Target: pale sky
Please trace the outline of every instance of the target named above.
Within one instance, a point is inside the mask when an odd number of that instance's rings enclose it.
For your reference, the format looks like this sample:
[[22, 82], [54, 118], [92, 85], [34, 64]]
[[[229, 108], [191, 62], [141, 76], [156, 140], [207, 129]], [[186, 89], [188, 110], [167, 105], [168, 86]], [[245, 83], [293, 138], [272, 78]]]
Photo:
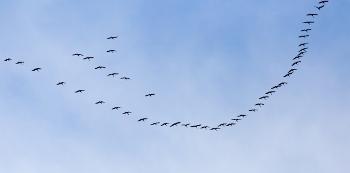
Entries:
[[[0, 172], [13, 173], [93, 173], [97, 172], [112, 173], [164, 173], [211, 172], [280, 173], [311, 172], [320, 173], [350, 173], [350, 89], [350, 49], [350, 0], [330, 0], [320, 11], [313, 6], [320, 6], [316, 0], [308, 1], [301, 0], [289, 1], [270, 0], [264, 1], [224, 0], [220, 1], [204, 0], [187, 1], [183, 0], [169, 2], [158, 0], [143, 1], [139, 0], [122, 1], [114, 0], [99, 1], [39, 0], [2, 0], [0, 7], [0, 76]], [[213, 129], [221, 123], [229, 123], [240, 114], [247, 114], [245, 118], [232, 127], [222, 127], [218, 131], [180, 126], [185, 123], [206, 125]], [[309, 42], [306, 54], [300, 59], [301, 63], [292, 67], [293, 59], [302, 47], [297, 46], [303, 42]], [[288, 82], [266, 100], [258, 100], [280, 82]], [[167, 123], [182, 122], [177, 127], [149, 125], [154, 122]], [[289, 77], [282, 77], [292, 68], [298, 69]], [[96, 57], [90, 61], [82, 60], [86, 56]], [[120, 73], [114, 77], [106, 76], [112, 72]], [[94, 103], [101, 100], [106, 102], [100, 106]], [[305, 16], [309, 13], [318, 13], [315, 17]], [[313, 29], [307, 33], [299, 31], [307, 28]], [[149, 118], [144, 122], [136, 122], [143, 117]], [[82, 53], [83, 57], [71, 56], [75, 53]], [[132, 78], [127, 81], [119, 79], [124, 76]], [[61, 81], [67, 82], [64, 86], [56, 86]], [[106, 53], [110, 49], [116, 49], [116, 53]], [[111, 36], [119, 36], [113, 40], [105, 39]], [[94, 70], [98, 66], [105, 66], [105, 69]], [[259, 110], [254, 113], [247, 111], [254, 108]], [[131, 111], [131, 115], [123, 115], [124, 111]], [[304, 24], [305, 21], [315, 21], [310, 25]], [[311, 35], [306, 38], [297, 38], [305, 34]], [[259, 102], [264, 103], [263, 107], [255, 106]], [[82, 88], [84, 93], [73, 93]], [[150, 93], [156, 93], [151, 97], [144, 97]], [[111, 110], [116, 106], [120, 106], [120, 110]], [[30, 70], [40, 67], [40, 72]], [[13, 61], [3, 61], [9, 57]], [[23, 65], [14, 63], [24, 61]]]

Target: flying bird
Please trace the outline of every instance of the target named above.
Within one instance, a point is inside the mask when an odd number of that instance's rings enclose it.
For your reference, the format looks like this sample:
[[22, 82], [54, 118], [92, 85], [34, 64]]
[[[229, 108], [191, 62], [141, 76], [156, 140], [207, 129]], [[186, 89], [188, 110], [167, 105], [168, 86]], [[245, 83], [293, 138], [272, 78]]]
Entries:
[[121, 114], [126, 114], [128, 115], [133, 112], [127, 111]]
[[290, 69], [288, 73], [294, 72], [294, 71], [298, 69], [291, 69], [291, 71]]
[[118, 73], [111, 73], [106, 76], [112, 76], [115, 77], [113, 76], [120, 74]]
[[290, 66], [298, 65], [301, 61], [297, 61], [295, 62]]
[[114, 39], [118, 37], [119, 36], [111, 36], [106, 39]]
[[103, 66], [99, 66], [94, 69], [98, 69], [107, 68]]
[[117, 110], [122, 107], [113, 107], [112, 110], [116, 110], [115, 109]]
[[297, 55], [294, 59], [293, 57], [293, 60], [298, 59], [299, 59], [304, 56], [300, 55]]
[[272, 96], [272, 93], [276, 92], [274, 91], [269, 91], [264, 94], [271, 94]]
[[86, 59], [90, 61], [90, 59], [91, 59], [95, 57], [86, 57], [84, 58], [83, 59], [83, 60], [87, 60]]
[[138, 122], [143, 121], [143, 122], [149, 118], [142, 118], [138, 120]]
[[254, 105], [256, 106], [260, 106], [260, 107], [265, 104], [261, 103], [258, 103]]
[[[236, 117], [243, 117], [243, 118], [248, 115], [242, 114], [241, 114]], [[267, 97], [268, 97], [268, 96], [267, 95]]]
[[102, 104], [106, 102], [103, 101], [99, 101], [94, 104]]
[[[218, 125], [218, 127], [223, 126], [223, 127], [228, 123], [222, 123]], [[203, 125], [203, 127], [204, 127], [204, 126]]]
[[11, 58], [7, 58], [3, 61], [11, 61], [12, 59]]
[[289, 83], [286, 82], [282, 82], [278, 85], [285, 85]]
[[220, 129], [221, 128], [215, 127], [217, 128], [212, 128], [209, 130], [215, 130], [216, 131]]
[[299, 52], [305, 51], [309, 48], [307, 47], [305, 47], [301, 49], [300, 48]]
[[120, 79], [130, 80], [130, 78], [126, 77], [123, 77], [121, 78]]
[[206, 129], [206, 130], [211, 127], [208, 126], [203, 126], [199, 129]]
[[282, 77], [291, 77], [289, 76], [293, 73], [287, 73], [287, 74]]
[[[317, 6], [313, 6], [319, 10], [325, 6], [323, 5], [322, 5], [318, 7]], [[324, 3], [323, 2], [323, 4], [324, 4]]]
[[78, 90], [74, 92], [77, 93], [81, 93], [86, 90]]
[[166, 125], [170, 123], [164, 123], [160, 126], [168, 126]]
[[41, 68], [35, 68], [31, 71], [38, 71], [38, 73], [40, 69], [41, 71]]
[[181, 125], [187, 127], [191, 124], [189, 123], [185, 124], [183, 124]]
[[236, 124], [237, 123], [230, 123], [225, 126], [232, 126]]
[[189, 127], [195, 127], [196, 128], [202, 125], [200, 124], [196, 125], [193, 125]]
[[24, 62], [23, 61], [19, 61], [15, 64], [19, 64], [23, 65]]
[[83, 56], [83, 55], [79, 53], [75, 53], [75, 54], [72, 55], [74, 56]]
[[112, 50], [108, 50], [105, 52], [108, 52], [112, 53], [116, 51], [117, 50], [110, 49]]
[[250, 109], [249, 111], [255, 112], [259, 110], [256, 109]]
[[264, 99], [267, 100], [265, 99], [270, 97], [269, 96], [265, 96], [258, 98], [260, 99]]
[[310, 25], [315, 22], [313, 21], [304, 21], [306, 22], [302, 22]]
[[237, 122], [242, 119], [232, 119], [230, 120], [235, 120]]
[[320, 1], [319, 4], [324, 4], [329, 1], [327, 0], [322, 0], [324, 1]]
[[156, 95], [153, 93], [151, 94], [146, 94], [145, 97], [149, 97], [148, 96], [150, 97]]
[[299, 38], [305, 38], [310, 36], [308, 35], [303, 35], [299, 36]]
[[312, 29], [302, 29], [301, 32], [307, 32], [311, 30]]
[[155, 122], [149, 125], [153, 126], [151, 125], [156, 125], [160, 123], [161, 122]]
[[60, 82], [55, 85], [64, 85], [66, 83], [64, 82]]
[[279, 86], [278, 85], [271, 88], [272, 89], [277, 89], [281, 86]]
[[310, 44], [308, 43], [302, 43], [298, 45], [301, 46], [305, 46], [306, 44]]
[[306, 15], [308, 16], [312, 16], [314, 19], [314, 15], [315, 16], [319, 15], [314, 13], [310, 13]]
[[176, 126], [182, 122], [175, 122], [177, 123], [173, 123], [170, 127]]

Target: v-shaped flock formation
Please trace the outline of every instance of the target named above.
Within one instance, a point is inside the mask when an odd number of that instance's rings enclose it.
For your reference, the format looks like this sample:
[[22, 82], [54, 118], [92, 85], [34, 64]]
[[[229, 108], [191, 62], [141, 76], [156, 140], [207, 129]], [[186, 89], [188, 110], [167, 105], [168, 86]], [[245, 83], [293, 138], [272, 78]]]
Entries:
[[[158, 126], [162, 127], [165, 126], [172, 127], [180, 125], [186, 127], [190, 127], [194, 128], [214, 130], [216, 131], [224, 127], [234, 126], [238, 122], [248, 115], [244, 114], [240, 114], [233, 118], [228, 122], [223, 123], [210, 127], [206, 125], [199, 124], [195, 124], [178, 122], [174, 122], [170, 123], [166, 122], [152, 121], [149, 126]], [[303, 42], [298, 45], [301, 48], [293, 59], [294, 62], [290, 65], [294, 67], [300, 63], [301, 63], [300, 59], [306, 54], [308, 49], [307, 45], [310, 44], [307, 42]], [[286, 85], [288, 82], [281, 82], [271, 88], [271, 90], [266, 92], [264, 96], [259, 97], [259, 100], [266, 100], [272, 96], [276, 91], [279, 88]], [[307, 27], [300, 31], [307, 34], [300, 35], [299, 38], [304, 39], [308, 38], [310, 36], [309, 33], [312, 29]], [[73, 56], [81, 57], [85, 60], [91, 61], [95, 57], [89, 56], [84, 57], [82, 53], [74, 53]], [[324, 0], [319, 2], [318, 1], [319, 6], [314, 6], [316, 9], [321, 10], [329, 0]], [[292, 68], [283, 76], [284, 78], [289, 77], [298, 69]], [[150, 118], [143, 117], [135, 120], [135, 122], [145, 122]], [[305, 15], [309, 17], [316, 18], [314, 17], [319, 15], [315, 13], [310, 13]], [[311, 26], [315, 21], [305, 21], [304, 24], [308, 24], [305, 26]], [[106, 75], [113, 77], [119, 75], [119, 73], [114, 72]], [[86, 91], [83, 89], [77, 89], [74, 93], [82, 93]], [[61, 86], [66, 85], [66, 82], [61, 81], [56, 84]], [[264, 103], [256, 103], [255, 106], [257, 107], [261, 107], [265, 105]], [[111, 108], [111, 110], [117, 110], [121, 109], [120, 105]], [[107, 38], [109, 40], [113, 40], [118, 38], [118, 36], [112, 36]], [[125, 111], [121, 114], [128, 115], [133, 113], [131, 111]], [[113, 53], [118, 51], [112, 49], [105, 51], [108, 53]], [[149, 97], [155, 96], [155, 93], [149, 93], [144, 96]], [[106, 102], [100, 100], [94, 103], [97, 105], [99, 104], [103, 104]], [[43, 69], [37, 67], [31, 70], [38, 72]], [[107, 68], [104, 66], [97, 66], [95, 70]], [[250, 112], [255, 112], [259, 110], [255, 108], [247, 110]], [[126, 76], [119, 78], [125, 80], [130, 80], [131, 79]], [[22, 61], [17, 61], [16, 64], [24, 65], [24, 62]], [[7, 58], [3, 61], [9, 62], [13, 59]]]

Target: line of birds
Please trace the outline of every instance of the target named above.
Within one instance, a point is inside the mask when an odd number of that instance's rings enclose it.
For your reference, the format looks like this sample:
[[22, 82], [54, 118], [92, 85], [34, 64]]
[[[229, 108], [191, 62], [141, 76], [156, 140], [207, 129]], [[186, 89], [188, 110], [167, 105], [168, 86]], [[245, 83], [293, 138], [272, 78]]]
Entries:
[[[172, 123], [164, 122], [162, 123], [158, 121], [151, 123], [150, 126], [155, 126], [160, 125], [161, 127], [165, 126], [172, 127], [180, 125], [186, 127], [190, 127], [198, 129], [206, 129], [213, 130], [217, 131], [223, 127], [233, 126], [243, 118], [247, 116], [246, 114], [241, 114], [235, 117], [237, 118], [232, 118], [231, 120], [236, 122], [221, 123], [214, 127], [210, 127], [206, 125], [198, 124], [191, 125], [190, 123], [185, 123], [181, 124], [181, 122], [176, 122]], [[303, 47], [298, 51], [298, 53], [293, 59], [293, 61], [297, 59], [298, 61], [293, 62], [291, 66], [297, 65], [302, 62], [299, 59], [303, 57], [306, 52], [307, 54], [308, 47], [305, 47], [310, 43], [304, 42], [299, 44], [299, 47]], [[266, 95], [259, 97], [259, 100], [267, 100], [272, 94], [276, 92], [275, 90], [289, 83], [285, 82], [280, 82], [280, 83], [272, 87], [271, 90], [265, 93]], [[328, 0], [323, 0], [318, 3], [323, 5], [319, 6], [314, 6], [319, 10], [323, 9]], [[298, 69], [292, 68], [282, 77], [289, 77]], [[313, 18], [319, 14], [313, 13], [309, 13], [305, 15]], [[149, 118], [141, 118], [136, 121], [139, 122], [145, 122]], [[88, 56], [83, 58], [83, 60], [87, 60], [89, 61], [95, 57]], [[307, 28], [300, 31], [308, 33], [313, 29]], [[150, 93], [145, 95], [145, 97], [150, 97], [155, 96], [155, 93]], [[118, 36], [111, 36], [106, 39], [113, 40], [119, 37]], [[85, 55], [78, 53], [74, 53], [73, 56], [81, 57]], [[107, 75], [113, 77], [120, 74], [115, 72]], [[103, 105], [105, 102], [101, 100], [94, 103], [97, 105], [100, 104]], [[310, 36], [307, 34], [305, 35], [301, 35], [298, 37], [304, 39]], [[312, 25], [314, 21], [305, 21], [304, 24]], [[261, 107], [265, 105], [264, 103], [256, 103], [255, 106]], [[75, 93], [82, 93], [86, 90], [80, 89], [75, 91]], [[129, 111], [125, 111], [121, 114], [129, 115], [133, 112]], [[105, 52], [112, 53], [117, 51], [114, 49], [110, 49]], [[55, 84], [64, 86], [66, 83], [62, 81]], [[103, 69], [107, 67], [102, 66], [98, 66], [94, 69]], [[114, 110], [118, 110], [122, 107], [116, 106], [111, 109]], [[258, 111], [258, 109], [254, 108], [247, 111], [254, 112]], [[121, 77], [120, 79], [130, 80], [130, 77]], [[23, 61], [19, 61], [15, 63], [23, 65], [24, 63]], [[40, 68], [35, 68], [31, 71], [35, 71], [39, 72]], [[3, 61], [11, 61], [11, 58], [7, 58]]]

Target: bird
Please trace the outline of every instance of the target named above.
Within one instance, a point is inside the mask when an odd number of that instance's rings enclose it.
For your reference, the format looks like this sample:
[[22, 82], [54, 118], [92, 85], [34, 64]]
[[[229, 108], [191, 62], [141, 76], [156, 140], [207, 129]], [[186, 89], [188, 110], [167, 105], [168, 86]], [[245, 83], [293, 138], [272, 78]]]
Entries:
[[205, 129], [208, 130], [206, 129], [211, 127], [208, 126], [203, 126], [199, 129]]
[[126, 114], [128, 115], [133, 112], [127, 111], [121, 114]]
[[41, 71], [41, 68], [35, 68], [31, 71], [38, 71], [38, 73], [40, 69]]
[[250, 109], [249, 111], [255, 112], [259, 110], [256, 109]]
[[305, 47], [301, 49], [300, 48], [299, 52], [305, 51], [309, 48], [307, 47]]
[[166, 125], [170, 123], [164, 123], [160, 126], [168, 126]]
[[311, 30], [312, 29], [302, 29], [301, 32], [307, 32]]
[[232, 126], [236, 124], [237, 123], [229, 123], [225, 126]]
[[291, 69], [291, 71], [290, 69], [288, 73], [293, 72], [298, 69]]
[[[242, 114], [241, 114], [236, 117], [243, 117], [243, 118], [248, 115]], [[267, 95], [267, 97], [268, 97], [268, 96]]]
[[297, 61], [295, 62], [290, 66], [298, 65], [301, 61]]
[[300, 55], [297, 55], [294, 59], [293, 57], [293, 60], [298, 59], [299, 59], [304, 56]]
[[114, 39], [118, 37], [119, 36], [111, 36], [106, 39]]
[[64, 85], [66, 83], [64, 82], [60, 82], [55, 85]]
[[106, 102], [103, 101], [99, 101], [94, 104], [102, 104]]
[[120, 79], [130, 80], [130, 78], [126, 77], [123, 77], [121, 78]]
[[299, 38], [305, 38], [309, 36], [310, 35], [303, 35], [299, 36]]
[[149, 118], [142, 118], [138, 120], [138, 122], [143, 121], [143, 122]]
[[270, 97], [269, 96], [263, 96], [258, 99], [264, 99], [267, 100], [265, 99]]
[[87, 60], [86, 59], [90, 61], [90, 59], [91, 59], [95, 57], [86, 57], [84, 58], [83, 59], [83, 60]]
[[287, 74], [282, 77], [291, 77], [289, 76], [293, 73], [287, 73]]
[[305, 46], [306, 44], [310, 44], [308, 43], [302, 43], [298, 45], [301, 46]]
[[261, 103], [258, 103], [254, 105], [256, 106], [260, 106], [260, 107], [265, 104]]
[[319, 15], [314, 13], [310, 13], [306, 15], [308, 16], [312, 16], [314, 19], [314, 16]]
[[151, 94], [146, 94], [145, 97], [149, 96], [150, 97], [156, 94], [153, 93]]
[[11, 61], [12, 59], [11, 58], [7, 58], [3, 61]]
[[277, 86], [272, 87], [271, 89], [278, 89], [278, 87], [281, 87], [277, 85]]
[[73, 56], [84, 56], [82, 54], [78, 53], [74, 53]]
[[15, 64], [19, 64], [23, 65], [24, 62], [23, 61], [19, 61]]
[[220, 129], [221, 128], [215, 127], [217, 128], [212, 128], [209, 130], [215, 130], [216, 131]]
[[287, 82], [282, 82], [278, 85], [282, 85], [289, 84]]
[[307, 53], [307, 51], [301, 51], [301, 53], [300, 51], [298, 55], [305, 55], [303, 54]]
[[[218, 125], [218, 127], [223, 126], [223, 127], [228, 123], [222, 123]], [[203, 125], [203, 127], [204, 127], [204, 126]]]
[[327, 0], [322, 0], [324, 1], [320, 1], [319, 4], [324, 4], [329, 1]]
[[118, 75], [120, 73], [111, 73], [106, 76], [113, 76], [114, 78], [114, 75]]
[[232, 119], [230, 120], [235, 120], [237, 122], [242, 119]]
[[313, 21], [304, 21], [306, 22], [302, 22], [310, 25], [315, 22]]
[[277, 91], [269, 91], [264, 94], [270, 94], [273, 95], [271, 94]]
[[182, 122], [175, 122], [177, 123], [173, 123], [170, 127], [176, 126]]
[[153, 126], [151, 125], [156, 125], [160, 123], [161, 122], [155, 122], [149, 125]]
[[200, 124], [196, 125], [193, 125], [189, 127], [195, 127], [196, 128], [202, 125]]
[[99, 66], [94, 69], [98, 69], [107, 68], [103, 66]]
[[117, 110], [122, 107], [113, 107], [112, 110], [116, 110], [115, 109]]
[[108, 52], [112, 53], [116, 51], [117, 50], [110, 49], [112, 50], [108, 50], [105, 52]]
[[190, 126], [190, 123], [186, 123], [188, 124], [182, 124], [182, 126], [188, 127], [189, 124]]
[[[319, 10], [325, 6], [323, 5], [322, 5], [318, 7], [317, 6], [313, 6]], [[324, 3], [323, 2], [323, 4], [324, 4]]]
[[75, 93], [79, 93], [79, 92], [81, 93], [86, 90], [78, 90], [76, 91], [75, 92]]

